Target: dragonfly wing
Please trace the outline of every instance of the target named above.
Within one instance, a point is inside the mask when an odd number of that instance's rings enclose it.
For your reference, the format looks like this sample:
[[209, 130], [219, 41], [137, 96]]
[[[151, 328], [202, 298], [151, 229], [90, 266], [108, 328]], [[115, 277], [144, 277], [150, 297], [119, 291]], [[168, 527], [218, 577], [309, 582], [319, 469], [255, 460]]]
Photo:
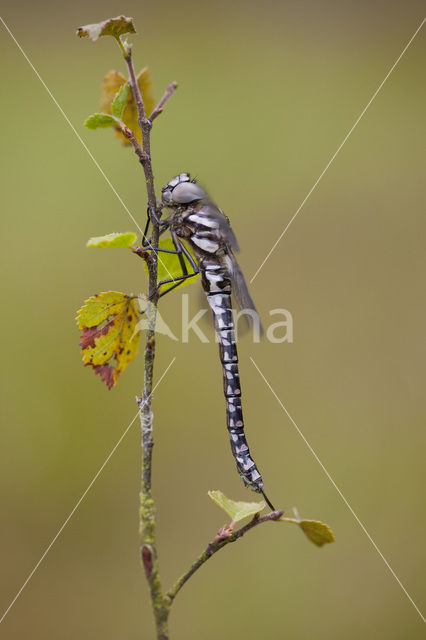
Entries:
[[243, 274], [234, 256], [230, 250], [228, 254], [232, 263], [232, 290], [238, 306], [241, 311], [248, 311], [244, 315], [245, 322], [250, 326], [258, 326], [260, 334], [264, 332], [254, 303], [249, 291]]
[[225, 240], [228, 246], [234, 251], [239, 252], [240, 250], [238, 242], [230, 224], [229, 220], [225, 214], [220, 210], [222, 214], [224, 221], [223, 228], [220, 229], [225, 237]]

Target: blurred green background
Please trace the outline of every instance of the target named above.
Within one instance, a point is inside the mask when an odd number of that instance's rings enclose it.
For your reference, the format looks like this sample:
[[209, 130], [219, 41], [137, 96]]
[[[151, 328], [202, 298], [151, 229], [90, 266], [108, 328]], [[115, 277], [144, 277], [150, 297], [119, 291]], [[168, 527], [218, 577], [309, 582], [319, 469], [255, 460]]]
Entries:
[[[295, 504], [303, 516], [325, 520], [336, 532], [336, 544], [317, 549], [293, 526], [261, 527], [208, 562], [178, 596], [170, 619], [172, 639], [257, 638], [421, 638], [424, 631], [421, 619], [250, 362], [253, 357], [419, 607], [424, 607], [424, 383], [424, 162], [425, 34], [422, 30], [251, 287], [265, 325], [271, 308], [285, 307], [294, 317], [294, 344], [239, 343], [247, 435], [272, 500], [288, 510]], [[2, 16], [142, 227], [146, 213], [142, 172], [131, 151], [121, 147], [110, 131], [86, 131], [81, 122], [97, 108], [103, 74], [112, 67], [125, 71], [118, 48], [107, 38], [94, 44], [73, 35], [77, 26], [123, 13], [134, 16], [140, 36], [132, 37], [137, 68], [150, 64], [158, 98], [172, 79], [180, 88], [156, 123], [152, 138], [157, 187], [184, 169], [197, 175], [231, 219], [242, 248], [240, 263], [249, 280], [422, 20], [422, 2], [169, 2], [9, 3]], [[74, 316], [82, 301], [94, 293], [110, 289], [132, 292], [144, 290], [143, 265], [125, 250], [88, 251], [84, 244], [89, 236], [136, 229], [8, 34], [2, 29], [2, 240], [2, 400], [3, 429], [1, 453], [1, 609], [5, 610], [132, 418], [142, 381], [142, 357], [132, 364], [111, 393], [81, 362]], [[139, 429], [134, 425], [0, 627], [3, 638], [146, 638], [154, 636], [148, 593], [138, 556]], [[175, 355], [177, 360], [155, 394], [155, 457], [154, 480], [163, 584], [169, 585], [206, 545], [226, 519], [205, 493], [218, 487], [236, 499], [253, 499], [238, 479], [228, 446], [217, 347], [194, 339], [186, 345], [158, 337], [157, 379]], [[180, 292], [162, 302], [162, 313], [175, 331], [180, 332]], [[198, 283], [187, 289], [194, 312], [199, 304]]]

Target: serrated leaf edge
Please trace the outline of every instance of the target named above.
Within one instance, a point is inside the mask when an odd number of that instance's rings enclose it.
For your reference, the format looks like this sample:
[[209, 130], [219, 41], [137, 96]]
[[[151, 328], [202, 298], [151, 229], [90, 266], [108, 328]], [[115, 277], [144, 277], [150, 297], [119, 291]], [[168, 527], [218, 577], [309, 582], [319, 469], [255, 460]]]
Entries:
[[[137, 240], [137, 235], [131, 231], [126, 232], [112, 232], [108, 234], [101, 236], [90, 237], [86, 243], [86, 247], [91, 248], [130, 248]], [[131, 243], [127, 245], [115, 246], [113, 245], [102, 247], [95, 244], [90, 244], [91, 242], [96, 240], [101, 241], [109, 236], [115, 236], [115, 239], [127, 235], [134, 237], [134, 239]]]

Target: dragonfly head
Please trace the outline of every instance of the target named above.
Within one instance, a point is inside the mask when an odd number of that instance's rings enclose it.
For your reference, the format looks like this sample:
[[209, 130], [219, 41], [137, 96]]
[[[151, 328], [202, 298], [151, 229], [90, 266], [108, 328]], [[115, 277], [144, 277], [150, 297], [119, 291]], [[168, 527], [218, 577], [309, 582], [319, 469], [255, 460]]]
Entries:
[[196, 183], [195, 179], [191, 180], [189, 173], [183, 173], [170, 180], [162, 189], [162, 201], [165, 206], [173, 206], [192, 203], [201, 200], [207, 196], [206, 192]]

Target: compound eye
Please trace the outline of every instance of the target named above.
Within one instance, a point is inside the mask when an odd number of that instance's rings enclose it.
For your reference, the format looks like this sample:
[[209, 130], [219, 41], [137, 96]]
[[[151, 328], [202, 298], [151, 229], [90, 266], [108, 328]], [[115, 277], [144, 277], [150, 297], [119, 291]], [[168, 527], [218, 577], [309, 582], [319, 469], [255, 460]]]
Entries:
[[166, 186], [162, 190], [162, 200], [164, 204], [168, 204], [168, 203], [172, 202], [172, 190]]
[[178, 184], [180, 180], [180, 176], [175, 176], [175, 177], [171, 179], [163, 189], [168, 189], [166, 188], [174, 187]]
[[200, 186], [191, 182], [182, 182], [173, 189], [173, 193], [172, 197], [174, 202], [181, 204], [187, 204], [205, 198], [207, 194]]

